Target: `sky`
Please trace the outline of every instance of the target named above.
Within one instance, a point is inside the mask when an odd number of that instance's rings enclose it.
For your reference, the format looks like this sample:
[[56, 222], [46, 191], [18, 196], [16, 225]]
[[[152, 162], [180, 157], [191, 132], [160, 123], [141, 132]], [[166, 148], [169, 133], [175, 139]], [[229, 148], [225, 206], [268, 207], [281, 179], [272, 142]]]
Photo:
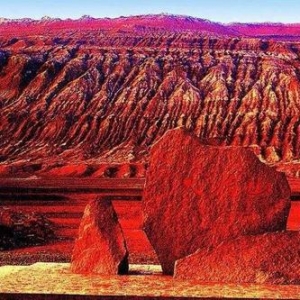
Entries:
[[181, 0], [128, 0], [126, 1], [116, 0], [26, 0], [0, 0], [0, 17], [9, 18], [20, 18], [29, 17], [35, 19], [39, 19], [44, 16], [79, 19], [82, 15], [90, 15], [94, 17], [114, 17], [145, 14], [154, 14], [165, 13], [187, 15], [207, 19], [224, 23], [237, 22], [271, 22], [294, 23], [300, 23], [300, 0]]

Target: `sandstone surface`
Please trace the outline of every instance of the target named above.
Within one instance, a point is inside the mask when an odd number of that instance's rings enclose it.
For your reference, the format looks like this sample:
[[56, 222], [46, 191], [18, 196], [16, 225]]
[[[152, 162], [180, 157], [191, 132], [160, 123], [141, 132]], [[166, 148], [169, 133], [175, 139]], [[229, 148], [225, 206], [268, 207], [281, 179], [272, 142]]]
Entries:
[[194, 252], [199, 248], [208, 249], [217, 245], [221, 242], [241, 235], [256, 234], [285, 229], [290, 206], [290, 189], [285, 175], [260, 162], [251, 150], [238, 147], [218, 147], [202, 145], [197, 137], [182, 129], [175, 129], [166, 133], [151, 149], [149, 166], [146, 176], [146, 181], [143, 198], [144, 224], [145, 231], [159, 258], [164, 272], [172, 274], [175, 261]]
[[279, 232], [275, 233], [267, 233], [262, 235], [241, 237], [235, 240], [222, 244], [209, 253], [205, 250], [201, 250], [189, 256], [177, 261], [175, 265], [175, 278], [197, 280], [206, 282], [241, 283], [272, 284], [300, 284], [300, 257], [299, 253], [300, 245], [300, 232]]

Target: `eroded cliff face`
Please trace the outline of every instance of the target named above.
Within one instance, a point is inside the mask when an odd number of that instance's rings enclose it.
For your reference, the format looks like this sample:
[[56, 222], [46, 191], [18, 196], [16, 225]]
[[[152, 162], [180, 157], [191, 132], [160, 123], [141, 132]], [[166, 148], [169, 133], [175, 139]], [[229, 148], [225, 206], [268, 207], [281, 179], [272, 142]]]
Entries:
[[296, 161], [300, 156], [300, 60], [300, 42], [279, 42], [248, 38], [221, 36], [212, 37], [194, 32], [142, 32], [138, 35], [129, 31], [124, 32], [112, 30], [108, 33], [85, 29], [81, 31], [73, 29], [38, 36], [16, 37], [8, 33], [0, 38], [0, 158], [2, 163], [11, 163], [19, 161], [51, 163], [61, 161], [72, 163], [118, 162], [147, 160], [148, 148], [169, 129], [182, 126], [193, 132], [203, 140], [213, 140], [222, 145], [232, 145], [253, 146], [261, 159], [270, 163]]

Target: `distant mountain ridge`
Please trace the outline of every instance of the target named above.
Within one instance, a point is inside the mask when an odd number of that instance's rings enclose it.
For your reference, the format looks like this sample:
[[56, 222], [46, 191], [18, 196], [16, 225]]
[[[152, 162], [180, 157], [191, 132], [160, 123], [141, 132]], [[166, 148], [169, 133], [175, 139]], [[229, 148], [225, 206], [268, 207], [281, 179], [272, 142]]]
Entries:
[[143, 30], [157, 30], [169, 32], [184, 32], [188, 31], [225, 36], [236, 36], [261, 37], [265, 36], [282, 37], [300, 37], [300, 23], [296, 24], [272, 23], [232, 23], [226, 24], [205, 19], [182, 15], [162, 14], [150, 14], [148, 15], [141, 15], [125, 17], [111, 18], [95, 18], [89, 15], [85, 15], [78, 19], [67, 19], [53, 18], [46, 16], [38, 20], [28, 18], [16, 19], [12, 19], [0, 18], [0, 35], [11, 34], [20, 34], [20, 29], [25, 34], [33, 32], [38, 33], [43, 29], [47, 29], [51, 31], [72, 29], [80, 27], [81, 29], [114, 31], [118, 30], [128, 32]]
[[177, 32], [188, 31], [194, 31], [205, 32], [224, 35], [228, 35], [232, 36], [238, 34], [231, 29], [219, 23], [203, 19], [184, 16], [161, 14], [156, 15], [146, 15], [112, 18], [94, 18], [90, 16], [83, 16], [78, 19], [65, 19], [65, 20], [54, 18], [43, 18], [39, 20], [35, 20], [26, 18], [22, 19], [0, 19], [0, 27], [1, 33], [12, 33], [17, 32], [21, 27], [24, 31], [24, 33], [35, 30], [37, 32], [44, 26], [51, 30], [68, 29], [73, 29], [78, 27], [97, 30], [97, 29], [110, 31], [121, 30], [129, 32], [135, 31], [142, 27], [150, 30], [173, 31]]

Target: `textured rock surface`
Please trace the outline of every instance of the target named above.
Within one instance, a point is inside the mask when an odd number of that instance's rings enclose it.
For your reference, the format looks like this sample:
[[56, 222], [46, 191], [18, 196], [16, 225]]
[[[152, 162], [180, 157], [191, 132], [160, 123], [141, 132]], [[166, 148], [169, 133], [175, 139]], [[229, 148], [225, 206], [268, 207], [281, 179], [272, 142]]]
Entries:
[[79, 229], [79, 236], [75, 243], [72, 258], [71, 268], [73, 273], [112, 275], [128, 273], [128, 254], [122, 230], [119, 224], [118, 219], [110, 200], [100, 197], [90, 202], [86, 208]]
[[209, 253], [203, 250], [177, 261], [175, 265], [175, 278], [180, 279], [196, 279], [200, 281], [235, 283], [282, 284], [300, 284], [300, 232], [283, 232], [279, 233], [268, 233], [263, 235], [253, 236], [245, 236], [221, 245]]
[[[300, 158], [300, 142], [299, 99], [300, 47], [299, 43], [267, 41], [228, 36], [233, 31], [217, 23], [167, 16], [120, 19], [115, 22], [107, 20], [98, 21], [88, 20], [61, 22], [57, 20], [46, 20], [42, 23], [0, 23], [1, 34], [0, 41], [0, 161], [8, 163], [22, 161], [26, 163], [36, 161], [48, 164], [54, 161], [72, 163], [108, 161], [113, 162], [135, 161], [145, 158], [148, 148], [169, 129], [182, 125], [196, 133], [201, 138], [220, 138], [223, 145], [259, 145], [259, 156], [269, 162], [288, 161]], [[184, 31], [194, 29], [196, 33]]]
[[200, 145], [199, 139], [180, 128], [168, 132], [152, 147], [150, 155], [150, 164], [146, 176], [146, 182], [143, 199], [144, 223], [145, 230], [159, 258], [165, 273], [173, 273], [174, 261], [194, 252], [199, 248], [208, 248], [216, 245], [222, 241], [243, 234], [257, 234], [269, 231], [285, 229], [290, 205], [290, 189], [284, 174], [278, 172], [260, 162], [251, 151], [240, 147], [216, 147]]

